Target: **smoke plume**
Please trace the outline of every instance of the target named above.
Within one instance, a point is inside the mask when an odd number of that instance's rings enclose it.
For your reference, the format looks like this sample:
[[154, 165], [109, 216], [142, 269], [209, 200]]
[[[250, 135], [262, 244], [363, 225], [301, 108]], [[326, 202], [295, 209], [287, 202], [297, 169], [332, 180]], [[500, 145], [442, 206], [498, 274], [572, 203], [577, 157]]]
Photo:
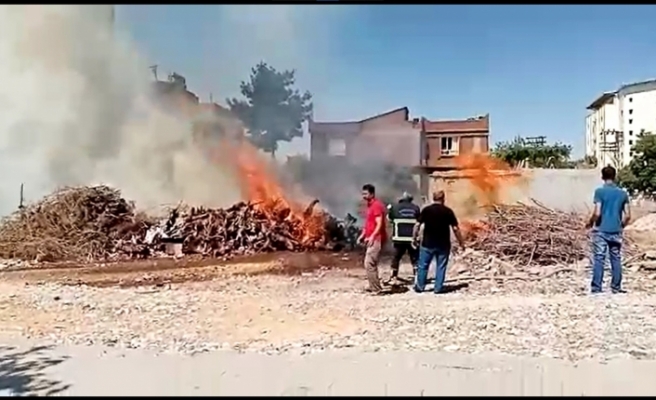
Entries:
[[24, 183], [27, 198], [34, 199], [49, 192], [58, 186], [103, 183], [117, 187], [143, 207], [151, 207], [166, 203], [184, 201], [212, 206], [224, 206], [239, 199], [238, 191], [230, 176], [209, 163], [192, 142], [190, 121], [166, 114], [153, 105], [149, 96], [151, 81], [147, 62], [125, 41], [120, 41], [113, 35], [102, 6], [68, 6], [0, 5], [0, 164], [4, 176], [0, 183], [0, 215], [10, 212], [17, 207], [20, 183]]
[[321, 200], [322, 206], [334, 215], [344, 216], [348, 213], [354, 216], [361, 216], [363, 210], [360, 201], [360, 195], [363, 184], [370, 183], [376, 187], [377, 196], [386, 203], [396, 202], [404, 191], [412, 194], [420, 203], [419, 181], [410, 167], [418, 165], [419, 155], [419, 132], [405, 122], [396, 126], [384, 126], [371, 130], [366, 130], [353, 138], [349, 145], [350, 157], [316, 157], [311, 160], [301, 157], [289, 157], [285, 170], [294, 177], [295, 181], [299, 182], [304, 192]]
[[[204, 98], [212, 90], [218, 98], [238, 95], [239, 80], [247, 79], [251, 67], [263, 59], [279, 69], [298, 69], [298, 87], [313, 92], [317, 119], [351, 119], [356, 115], [337, 115], [331, 107], [342, 102], [329, 98], [330, 73], [335, 65], [334, 32], [340, 32], [339, 25], [355, 15], [348, 7], [280, 6], [271, 7], [223, 6], [207, 35], [213, 38], [208, 54], [185, 60], [181, 65], [158, 54], [156, 60], [146, 60], [121, 33], [112, 34], [106, 6], [6, 5], [0, 7], [0, 164], [4, 174], [0, 184], [0, 216], [13, 211], [18, 204], [20, 183], [25, 183], [26, 200], [35, 200], [62, 185], [109, 184], [122, 190], [125, 195], [144, 209], [181, 201], [209, 206], [225, 206], [240, 199], [239, 185], [232, 174], [211, 162], [192, 141], [190, 121], [163, 111], [153, 104], [150, 94], [152, 79], [149, 65], [163, 62], [167, 70], [175, 69], [187, 76], [185, 62], [201, 65], [201, 76], [188, 76], [194, 91]], [[374, 182], [382, 193], [389, 186], [395, 198], [400, 192], [389, 172], [375, 157], [357, 168], [345, 168], [340, 164], [328, 173], [321, 166], [306, 170], [304, 179], [296, 179], [304, 188], [317, 186], [316, 195], [335, 212], [354, 211], [362, 183]], [[284, 153], [309, 152], [309, 139], [305, 137], [298, 143], [292, 143]], [[363, 114], [351, 107], [349, 111], [357, 115]]]

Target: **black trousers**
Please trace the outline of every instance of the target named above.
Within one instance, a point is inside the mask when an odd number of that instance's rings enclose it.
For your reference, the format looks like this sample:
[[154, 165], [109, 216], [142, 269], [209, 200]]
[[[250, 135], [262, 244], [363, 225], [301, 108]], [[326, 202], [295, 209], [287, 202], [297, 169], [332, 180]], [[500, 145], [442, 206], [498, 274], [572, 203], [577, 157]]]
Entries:
[[410, 259], [411, 263], [413, 267], [413, 271], [416, 271], [418, 259], [418, 249], [413, 248], [410, 242], [393, 242], [394, 249], [394, 253], [391, 265], [392, 276], [398, 276], [400, 262], [403, 256], [407, 253]]

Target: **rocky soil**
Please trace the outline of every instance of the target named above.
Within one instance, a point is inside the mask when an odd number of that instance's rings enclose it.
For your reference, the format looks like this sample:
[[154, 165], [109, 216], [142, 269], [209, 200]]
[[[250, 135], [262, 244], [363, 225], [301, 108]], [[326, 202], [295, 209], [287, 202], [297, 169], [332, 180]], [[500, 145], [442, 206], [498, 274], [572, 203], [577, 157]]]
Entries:
[[447, 294], [437, 295], [408, 292], [375, 297], [364, 294], [365, 279], [361, 270], [317, 270], [293, 276], [263, 274], [254, 276], [226, 275], [205, 281], [123, 288], [76, 285], [21, 279], [0, 279], [0, 337], [17, 336], [44, 339], [62, 343], [97, 344], [193, 354], [223, 348], [272, 353], [292, 351], [301, 353], [318, 352], [332, 348], [356, 347], [369, 351], [396, 349], [442, 350], [472, 353], [489, 351], [508, 354], [540, 355], [566, 359], [656, 358], [656, 298], [652, 279], [628, 270], [625, 276], [627, 295], [587, 295], [588, 279], [585, 266], [576, 266], [576, 272], [551, 275], [541, 280], [474, 281]]

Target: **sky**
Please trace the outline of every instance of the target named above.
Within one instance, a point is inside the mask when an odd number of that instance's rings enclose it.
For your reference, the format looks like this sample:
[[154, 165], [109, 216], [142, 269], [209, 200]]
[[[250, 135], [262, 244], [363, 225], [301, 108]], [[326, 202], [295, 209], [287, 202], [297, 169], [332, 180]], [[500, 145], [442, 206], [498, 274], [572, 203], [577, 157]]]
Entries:
[[[314, 99], [314, 119], [318, 121], [360, 120], [403, 106], [409, 107], [411, 116], [435, 120], [464, 118], [489, 113], [491, 120], [491, 141], [496, 142], [508, 140], [516, 136], [546, 136], [549, 142], [561, 141], [573, 145], [575, 157], [584, 152], [584, 121], [587, 105], [603, 92], [617, 89], [621, 84], [656, 78], [656, 6], [494, 5], [490, 6], [406, 5], [357, 5], [317, 4], [313, 5], [281, 5], [117, 6], [117, 28], [120, 34], [133, 40], [138, 48], [158, 66], [162, 79], [168, 72], [175, 71], [186, 77], [190, 90], [207, 102], [211, 93], [215, 101], [225, 104], [225, 97], [239, 96], [239, 82], [248, 78], [252, 66], [262, 60], [279, 69], [296, 69], [298, 88], [312, 91]], [[309, 151], [309, 139], [305, 137], [285, 146], [281, 152], [289, 154]]]

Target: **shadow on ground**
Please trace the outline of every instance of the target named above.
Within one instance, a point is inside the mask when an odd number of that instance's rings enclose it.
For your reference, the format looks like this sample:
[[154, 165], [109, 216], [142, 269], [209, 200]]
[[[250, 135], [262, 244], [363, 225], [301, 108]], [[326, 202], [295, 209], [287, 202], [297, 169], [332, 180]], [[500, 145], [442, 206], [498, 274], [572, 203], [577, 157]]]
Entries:
[[[442, 294], [451, 293], [466, 289], [469, 287], [469, 283], [459, 283], [457, 284], [445, 284], [442, 289], [443, 290], [439, 293]], [[431, 279], [426, 283], [432, 283], [435, 281]], [[426, 288], [424, 291], [432, 291], [432, 287], [431, 289]]]
[[0, 396], [49, 396], [58, 394], [71, 386], [47, 377], [48, 369], [66, 360], [68, 357], [55, 357], [49, 354], [51, 349], [47, 346], [36, 346], [24, 351], [20, 351], [14, 347], [0, 346]]

